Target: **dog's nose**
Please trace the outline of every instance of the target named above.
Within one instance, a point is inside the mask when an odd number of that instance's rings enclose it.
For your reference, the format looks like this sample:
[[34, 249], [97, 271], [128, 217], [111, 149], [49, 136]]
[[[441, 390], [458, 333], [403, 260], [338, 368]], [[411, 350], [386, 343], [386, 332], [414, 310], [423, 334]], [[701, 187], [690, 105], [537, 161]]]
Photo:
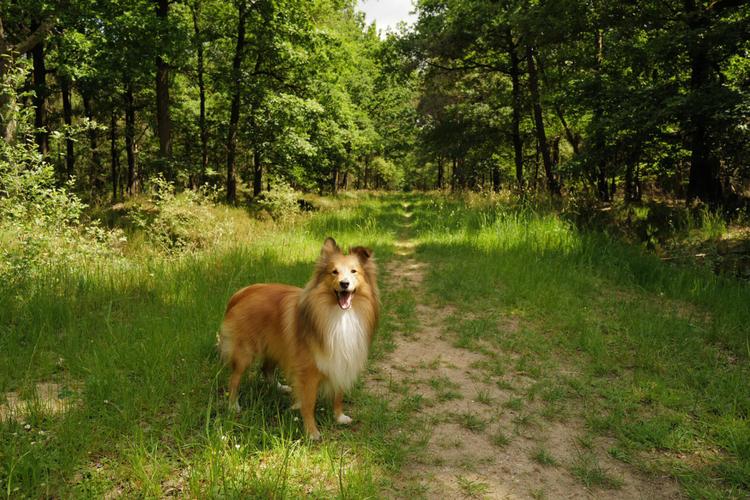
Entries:
[[340, 280], [340, 285], [341, 289], [346, 290], [349, 286], [349, 281], [343, 280], [341, 282]]

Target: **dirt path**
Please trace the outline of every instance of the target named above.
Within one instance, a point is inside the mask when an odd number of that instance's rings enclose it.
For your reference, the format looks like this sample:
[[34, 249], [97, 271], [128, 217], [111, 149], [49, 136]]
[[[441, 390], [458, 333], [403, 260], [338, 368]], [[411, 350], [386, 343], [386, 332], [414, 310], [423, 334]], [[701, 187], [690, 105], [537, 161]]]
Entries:
[[[384, 285], [415, 294], [417, 301], [416, 314], [419, 325], [415, 334], [394, 333], [396, 348], [377, 366], [375, 375], [368, 383], [370, 389], [397, 403], [400, 398], [409, 398], [420, 403], [415, 416], [423, 421], [428, 437], [424, 451], [402, 470], [400, 480], [392, 494], [397, 497], [420, 495], [430, 498], [680, 498], [680, 490], [672, 480], [655, 481], [645, 477], [626, 464], [610, 457], [606, 450], [613, 445], [602, 438], [588, 438], [581, 417], [570, 416], [561, 421], [539, 418], [533, 403], [521, 398], [535, 380], [510, 368], [502, 375], [502, 380], [489, 376], [484, 366], [493, 353], [477, 352], [455, 347], [446, 328], [454, 309], [433, 307], [422, 287], [425, 277], [425, 264], [415, 257], [415, 245], [411, 238], [409, 206], [405, 205], [404, 231], [397, 247], [396, 257], [386, 264], [388, 278]], [[509, 334], [519, 327], [508, 323]]]

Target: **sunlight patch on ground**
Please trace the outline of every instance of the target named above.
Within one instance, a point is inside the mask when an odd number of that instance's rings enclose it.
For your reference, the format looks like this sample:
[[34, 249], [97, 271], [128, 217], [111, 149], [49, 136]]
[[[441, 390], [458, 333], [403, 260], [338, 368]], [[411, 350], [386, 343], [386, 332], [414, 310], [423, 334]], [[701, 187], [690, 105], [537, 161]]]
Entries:
[[23, 398], [17, 391], [10, 391], [5, 393], [3, 397], [5, 402], [0, 405], [0, 421], [12, 419], [17, 420], [23, 419], [33, 411], [37, 409], [45, 413], [54, 414], [63, 413], [73, 405], [77, 400], [75, 397], [75, 392], [65, 385], [52, 382], [41, 382], [36, 385], [34, 394], [27, 398]]

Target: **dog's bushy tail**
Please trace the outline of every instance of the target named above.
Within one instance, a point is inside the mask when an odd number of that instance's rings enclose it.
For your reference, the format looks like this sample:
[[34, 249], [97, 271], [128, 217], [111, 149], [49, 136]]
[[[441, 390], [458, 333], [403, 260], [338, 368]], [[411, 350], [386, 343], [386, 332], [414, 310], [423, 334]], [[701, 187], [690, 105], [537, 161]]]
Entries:
[[217, 348], [221, 359], [223, 363], [228, 363], [231, 359], [233, 344], [233, 332], [224, 321], [221, 326], [217, 334]]

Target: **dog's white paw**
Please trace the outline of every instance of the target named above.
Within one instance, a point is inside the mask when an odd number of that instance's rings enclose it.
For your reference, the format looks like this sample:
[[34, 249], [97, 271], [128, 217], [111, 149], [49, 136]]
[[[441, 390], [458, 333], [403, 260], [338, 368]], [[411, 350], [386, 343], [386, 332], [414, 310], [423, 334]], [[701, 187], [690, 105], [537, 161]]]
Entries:
[[301, 404], [299, 401], [295, 401], [293, 405], [291, 407], [292, 410], [300, 410], [301, 406]]
[[336, 422], [339, 424], [343, 425], [347, 425], [351, 424], [352, 420], [352, 418], [344, 414], [340, 415], [336, 417]]
[[281, 391], [286, 393], [290, 393], [292, 392], [292, 388], [288, 385], [282, 384], [278, 382], [277, 383], [277, 389]]
[[232, 411], [236, 413], [240, 413], [241, 411], [241, 407], [238, 401], [233, 404], [230, 403], [230, 408]]
[[317, 430], [313, 433], [308, 434], [308, 439], [310, 439], [312, 441], [320, 441], [321, 437], [321, 435], [319, 431]]

